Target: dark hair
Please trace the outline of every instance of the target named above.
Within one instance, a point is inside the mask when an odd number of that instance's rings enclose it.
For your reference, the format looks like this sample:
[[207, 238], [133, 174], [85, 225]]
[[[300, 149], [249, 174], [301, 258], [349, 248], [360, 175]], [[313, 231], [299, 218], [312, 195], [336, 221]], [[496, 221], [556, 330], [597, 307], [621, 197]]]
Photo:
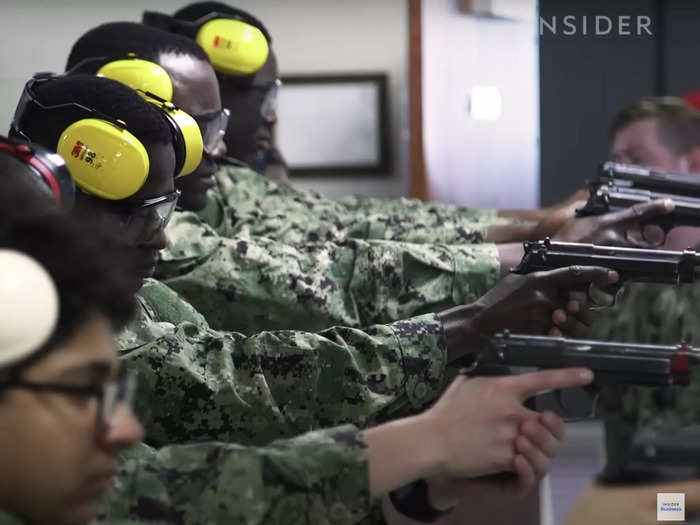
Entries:
[[208, 2], [199, 2], [187, 5], [174, 13], [173, 17], [180, 20], [187, 21], [194, 21], [212, 13], [218, 13], [236, 16], [242, 15], [252, 25], [258, 28], [265, 35], [269, 42], [273, 41], [269, 32], [260, 19], [241, 9], [235, 8], [224, 3], [207, 1]]
[[[42, 209], [40, 202], [28, 208], [0, 208], [0, 248], [13, 249], [31, 256], [47, 270], [56, 285], [59, 297], [59, 319], [56, 327], [48, 342], [39, 350], [20, 363], [12, 366], [8, 371], [22, 369], [39, 359], [76, 333], [80, 326], [95, 312], [105, 315], [110, 321], [115, 330], [124, 326], [132, 316], [134, 305], [133, 280], [123, 269], [131, 252], [118, 245], [97, 230], [79, 222], [74, 218], [55, 209]], [[17, 190], [11, 189], [10, 193], [17, 194]]]
[[[39, 102], [45, 105], [54, 105], [72, 103], [77, 103], [125, 122], [129, 131], [146, 145], [165, 144], [172, 144], [172, 135], [163, 115], [154, 105], [147, 102], [134, 90], [116, 81], [92, 75], [59, 76], [51, 80], [35, 84], [34, 91]], [[47, 120], [25, 123], [22, 131], [28, 132], [29, 138], [45, 147], [55, 148], [61, 133], [73, 121], [74, 117], [57, 116], [56, 120]]]
[[610, 139], [612, 140], [621, 130], [638, 121], [646, 119], [655, 119], [658, 123], [658, 131], [660, 140], [675, 152], [681, 154], [685, 153], [696, 146], [700, 146], [700, 113], [689, 106], [680, 98], [670, 97], [646, 97], [632, 104], [621, 110], [614, 119], [610, 128]]
[[[190, 55], [204, 61], [209, 62], [208, 56], [200, 46], [192, 39], [134, 22], [115, 22], [101, 25], [89, 31], [81, 36], [72, 47], [67, 63], [66, 70], [70, 69], [86, 58], [105, 57], [126, 57], [128, 53], [134, 53], [137, 57], [154, 62], [159, 63], [161, 55], [167, 53]], [[94, 73], [103, 64], [98, 64], [94, 71], [84, 71]]]

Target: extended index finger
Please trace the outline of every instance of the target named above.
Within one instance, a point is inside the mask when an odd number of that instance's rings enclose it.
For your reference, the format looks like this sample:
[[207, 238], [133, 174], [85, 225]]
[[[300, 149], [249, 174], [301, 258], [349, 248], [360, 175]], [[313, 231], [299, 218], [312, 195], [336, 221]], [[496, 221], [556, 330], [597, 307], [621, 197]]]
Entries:
[[603, 218], [606, 224], [611, 225], [623, 222], [633, 222], [645, 220], [655, 216], [669, 213], [674, 210], [675, 204], [671, 199], [658, 199], [646, 203], [636, 204], [623, 210], [607, 214]]
[[516, 393], [523, 400], [524, 400], [536, 394], [553, 390], [580, 387], [589, 384], [593, 379], [593, 374], [590, 370], [583, 368], [569, 368], [567, 369], [547, 370], [517, 375], [509, 378]]
[[617, 281], [619, 277], [616, 272], [599, 266], [582, 266], [576, 265], [540, 273], [542, 278], [558, 288], [571, 288], [578, 287], [594, 282], [603, 286]]

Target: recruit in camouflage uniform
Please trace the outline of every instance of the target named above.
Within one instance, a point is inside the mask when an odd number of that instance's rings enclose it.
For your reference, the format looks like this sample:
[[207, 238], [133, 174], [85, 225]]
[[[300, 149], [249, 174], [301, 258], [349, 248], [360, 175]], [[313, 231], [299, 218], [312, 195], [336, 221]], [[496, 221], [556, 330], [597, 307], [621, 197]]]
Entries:
[[417, 413], [438, 397], [444, 387], [446, 362], [446, 344], [441, 323], [433, 313], [386, 325], [376, 325], [363, 330], [336, 326], [319, 333], [291, 331], [263, 332], [250, 337], [237, 333], [211, 330], [203, 317], [165, 285], [149, 279], [137, 297], [138, 315], [116, 338], [121, 358], [139, 373], [139, 389], [135, 404], [136, 412], [144, 424], [149, 443], [156, 446], [194, 441], [217, 440], [260, 446], [278, 438], [292, 437], [308, 431], [348, 423], [363, 428], [391, 419]]
[[210, 191], [207, 207], [200, 213], [202, 219], [224, 237], [239, 235], [261, 236], [291, 243], [325, 241], [341, 242], [350, 238], [393, 240], [420, 243], [463, 243], [482, 242], [489, 226], [511, 224], [512, 220], [498, 217], [493, 209], [477, 210], [436, 203], [427, 203], [414, 199], [378, 199], [359, 197], [350, 197], [336, 201], [311, 191], [301, 191], [284, 182], [277, 183], [250, 169], [223, 162], [215, 175], [217, 187]]
[[125, 454], [113, 489], [105, 497], [103, 514], [98, 522], [106, 523], [209, 524], [220, 523], [286, 525], [324, 523], [352, 524], [366, 518], [371, 511], [370, 503], [368, 461], [365, 443], [360, 432], [352, 425], [308, 433], [290, 440], [280, 440], [264, 447], [245, 447], [237, 444], [207, 443], [169, 447], [156, 451], [142, 444]]
[[[637, 284], [628, 286], [627, 292], [616, 307], [598, 318], [591, 333], [591, 338], [606, 340], [655, 344], [678, 344], [686, 340], [700, 345], [700, 282], [676, 287], [646, 284]], [[606, 425], [606, 442], [609, 461], [616, 461], [623, 457], [636, 433], [645, 427], [661, 424], [675, 425], [680, 428], [700, 423], [700, 370], [694, 368], [690, 386], [684, 387], [675, 387], [667, 389], [629, 388], [623, 393], [615, 391], [604, 397], [603, 414]]]
[[500, 272], [498, 252], [493, 244], [437, 245], [353, 239], [341, 244], [323, 242], [292, 245], [262, 237], [221, 237], [191, 212], [178, 212], [166, 229], [169, 247], [161, 253], [156, 277], [175, 290], [205, 316], [212, 328], [251, 334], [261, 331], [293, 328], [298, 330], [315, 331], [334, 325], [357, 327], [389, 322], [472, 302], [496, 285]]

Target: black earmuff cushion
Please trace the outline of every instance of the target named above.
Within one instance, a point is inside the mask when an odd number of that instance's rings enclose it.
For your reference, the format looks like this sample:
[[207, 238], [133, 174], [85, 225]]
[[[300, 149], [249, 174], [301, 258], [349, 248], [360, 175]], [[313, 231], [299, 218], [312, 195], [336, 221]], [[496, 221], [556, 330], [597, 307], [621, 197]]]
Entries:
[[186, 147], [185, 140], [178, 125], [165, 109], [161, 113], [168, 124], [170, 128], [173, 139], [173, 145], [175, 152], [176, 159], [175, 174], [180, 173], [185, 161], [186, 153]]

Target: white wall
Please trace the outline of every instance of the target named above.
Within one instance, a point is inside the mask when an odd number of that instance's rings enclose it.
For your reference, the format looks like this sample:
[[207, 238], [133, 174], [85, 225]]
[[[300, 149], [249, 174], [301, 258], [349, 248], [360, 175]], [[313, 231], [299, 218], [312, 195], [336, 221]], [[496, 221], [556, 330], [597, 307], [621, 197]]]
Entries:
[[[380, 195], [401, 195], [408, 191], [407, 90], [408, 22], [407, 2], [401, 0], [232, 0], [231, 4], [252, 12], [263, 20], [271, 31], [282, 74], [301, 73], [325, 73], [367, 71], [386, 71], [390, 77], [390, 112], [394, 159], [393, 174], [378, 177], [302, 179], [298, 184], [331, 194], [362, 193]], [[139, 20], [142, 8], [171, 12], [190, 2], [161, 0], [121, 0], [117, 1], [75, 0], [0, 0], [0, 42], [3, 50], [0, 54], [0, 133], [6, 132], [24, 82], [36, 71], [59, 71], [63, 69], [70, 47], [77, 37], [88, 29], [106, 21]]]
[[272, 34], [281, 74], [352, 72], [387, 72], [389, 76], [389, 108], [393, 156], [393, 174], [387, 176], [337, 177], [320, 177], [296, 179], [297, 185], [316, 189], [330, 195], [341, 195], [355, 193], [383, 196], [403, 195], [408, 193], [409, 180], [408, 167], [408, 9], [406, 0], [235, 0], [232, 4], [254, 13], [264, 21]]
[[[517, 21], [469, 16], [457, 10], [457, 0], [423, 0], [423, 56], [424, 136], [429, 190], [433, 199], [482, 207], [519, 208], [537, 206], [539, 199], [539, 117], [538, 50], [536, 38], [536, 0], [516, 0], [530, 5], [532, 16]], [[502, 97], [502, 117], [496, 121], [479, 121], [471, 119], [468, 113], [469, 92], [474, 85], [491, 85], [499, 87]]]

